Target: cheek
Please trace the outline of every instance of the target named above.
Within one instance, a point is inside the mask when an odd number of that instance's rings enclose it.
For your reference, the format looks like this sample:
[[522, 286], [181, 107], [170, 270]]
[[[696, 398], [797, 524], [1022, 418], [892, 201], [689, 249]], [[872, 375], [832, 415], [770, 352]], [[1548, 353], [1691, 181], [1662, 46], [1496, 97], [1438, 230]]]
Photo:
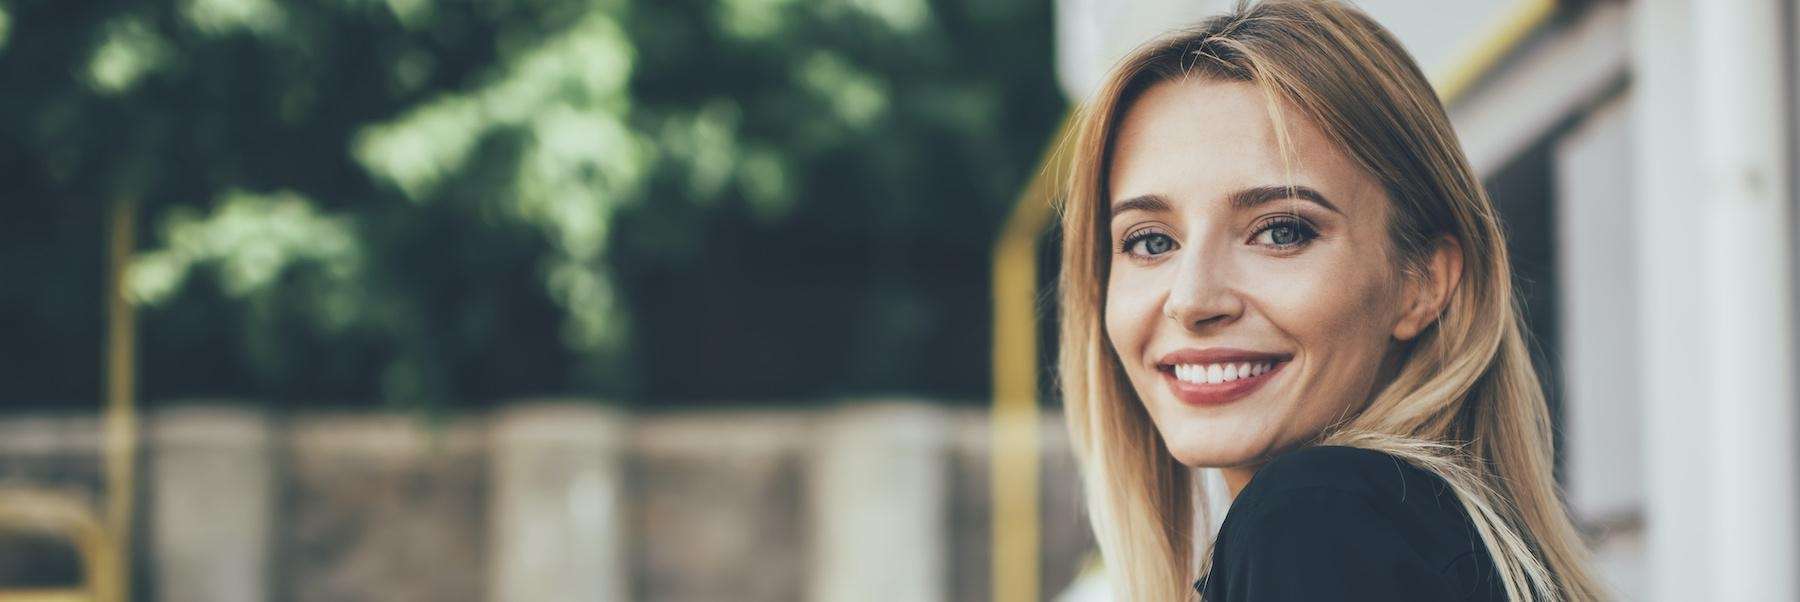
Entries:
[[1132, 271], [1115, 268], [1110, 272], [1107, 290], [1107, 297], [1103, 318], [1109, 339], [1115, 351], [1129, 368], [1134, 368], [1138, 365], [1142, 349], [1154, 321], [1154, 316], [1158, 314], [1152, 283], [1143, 281], [1142, 275], [1132, 275]]
[[1293, 262], [1262, 272], [1269, 276], [1261, 286], [1264, 309], [1272, 321], [1300, 344], [1303, 352], [1327, 356], [1319, 359], [1342, 358], [1345, 353], [1360, 356], [1359, 351], [1378, 349], [1385, 340], [1385, 334], [1391, 330], [1399, 301], [1386, 273], [1368, 261], [1358, 259], [1359, 253], [1343, 253], [1336, 257], [1322, 257], [1310, 262]]

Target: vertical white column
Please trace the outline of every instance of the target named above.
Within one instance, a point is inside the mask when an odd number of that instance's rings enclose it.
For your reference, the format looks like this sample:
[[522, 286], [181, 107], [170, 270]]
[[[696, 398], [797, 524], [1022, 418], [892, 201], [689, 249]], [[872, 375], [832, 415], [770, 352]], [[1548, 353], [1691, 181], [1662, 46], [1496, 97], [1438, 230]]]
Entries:
[[1779, 0], [1694, 1], [1698, 140], [1699, 212], [1692, 224], [1704, 228], [1708, 243], [1698, 250], [1703, 262], [1695, 284], [1707, 291], [1707, 314], [1711, 319], [1709, 356], [1693, 359], [1713, 364], [1705, 405], [1714, 411], [1710, 429], [1716, 485], [1711, 491], [1712, 536], [1715, 540], [1719, 600], [1796, 600], [1794, 573], [1800, 557], [1796, 550], [1793, 350], [1791, 261], [1787, 145], [1789, 122], [1785, 98], [1784, 14]]
[[948, 481], [947, 421], [940, 410], [921, 404], [850, 405], [828, 420], [822, 429], [810, 470], [810, 494], [813, 511], [813, 560], [810, 599], [821, 602], [852, 600], [867, 602], [931, 602], [944, 599], [948, 590], [944, 572], [948, 553], [946, 532], [946, 492]]
[[1613, 522], [1642, 509], [1642, 467], [1637, 464], [1642, 451], [1642, 412], [1639, 358], [1623, 351], [1638, 349], [1638, 313], [1636, 232], [1631, 220], [1637, 205], [1631, 170], [1632, 146], [1631, 125], [1625, 99], [1615, 99], [1593, 110], [1556, 144], [1557, 257], [1562, 352], [1568, 501], [1578, 520]]
[[621, 517], [622, 479], [619, 457], [627, 434], [620, 418], [602, 408], [587, 403], [519, 404], [498, 415], [491, 432], [492, 474], [490, 529], [492, 542], [490, 599], [499, 602], [547, 600], [627, 600], [629, 593], [624, 545], [626, 533]]
[[1796, 600], [1795, 471], [1790, 196], [1786, 141], [1791, 125], [1783, 99], [1782, 11], [1777, 1], [1648, 0], [1636, 4], [1634, 97], [1638, 105], [1640, 334], [1645, 390], [1645, 467], [1650, 558], [1648, 590], [1660, 600]]
[[1632, 167], [1634, 145], [1629, 96], [1620, 96], [1594, 108], [1555, 144], [1558, 299], [1562, 337], [1564, 445], [1567, 502], [1577, 522], [1604, 529], [1602, 536], [1593, 542], [1596, 566], [1622, 600], [1642, 600], [1646, 590], [1645, 553], [1640, 521], [1644, 507], [1643, 424], [1643, 372], [1635, 350], [1639, 349], [1638, 233], [1632, 222], [1640, 201]]
[[271, 586], [269, 571], [273, 501], [271, 439], [267, 422], [257, 413], [226, 406], [192, 406], [158, 412], [149, 423], [148, 493], [151, 497], [151, 554], [159, 600], [237, 602], [267, 599]]
[[1707, 441], [1714, 415], [1705, 385], [1712, 376], [1708, 330], [1711, 320], [1699, 280], [1703, 264], [1698, 252], [1707, 241], [1692, 225], [1703, 205], [1694, 201], [1699, 193], [1692, 155], [1696, 134], [1692, 88], [1696, 70], [1689, 0], [1647, 0], [1634, 4], [1633, 66], [1636, 119], [1638, 198], [1636, 208], [1640, 342], [1637, 352], [1643, 374], [1645, 509], [1648, 561], [1646, 590], [1658, 601], [1710, 600], [1718, 579], [1717, 556], [1710, 547], [1708, 490], [1715, 486], [1712, 477], [1713, 462]]

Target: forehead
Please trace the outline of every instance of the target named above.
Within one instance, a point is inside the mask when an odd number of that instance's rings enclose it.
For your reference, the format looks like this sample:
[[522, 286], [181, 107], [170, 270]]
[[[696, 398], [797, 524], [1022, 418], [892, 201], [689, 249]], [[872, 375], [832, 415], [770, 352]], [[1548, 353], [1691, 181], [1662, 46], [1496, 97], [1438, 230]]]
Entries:
[[1258, 186], [1294, 184], [1314, 187], [1329, 197], [1353, 204], [1377, 190], [1375, 182], [1338, 149], [1330, 139], [1293, 106], [1280, 107], [1289, 143], [1289, 156], [1283, 157], [1268, 98], [1255, 83], [1190, 78], [1161, 82], [1147, 89], [1126, 109], [1114, 139], [1108, 175], [1110, 201], [1155, 193], [1178, 203], [1219, 199], [1233, 191]]

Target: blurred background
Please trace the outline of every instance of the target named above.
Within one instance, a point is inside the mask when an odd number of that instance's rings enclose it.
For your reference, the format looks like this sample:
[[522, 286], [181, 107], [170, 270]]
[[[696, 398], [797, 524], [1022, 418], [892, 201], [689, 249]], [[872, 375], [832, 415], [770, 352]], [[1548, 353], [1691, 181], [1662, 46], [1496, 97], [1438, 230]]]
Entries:
[[[1051, 380], [1054, 147], [1061, 123], [1117, 57], [1148, 38], [1228, 8], [1229, 0], [532, 0], [120, 1], [0, 0], [0, 502], [0, 600], [1106, 600]], [[1799, 600], [1796, 484], [1793, 253], [1800, 12], [1788, 1], [1363, 0], [1429, 72], [1502, 215], [1557, 427], [1559, 479], [1607, 579], [1625, 599]]]

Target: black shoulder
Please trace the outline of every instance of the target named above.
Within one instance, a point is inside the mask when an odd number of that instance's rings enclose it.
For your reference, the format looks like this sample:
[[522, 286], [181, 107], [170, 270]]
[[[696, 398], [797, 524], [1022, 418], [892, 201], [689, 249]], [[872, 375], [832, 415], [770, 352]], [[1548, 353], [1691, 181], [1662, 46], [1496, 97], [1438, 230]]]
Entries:
[[[1468, 573], [1452, 566], [1473, 562], [1491, 576], [1491, 560], [1446, 481], [1395, 456], [1375, 451], [1339, 446], [1315, 446], [1285, 453], [1264, 465], [1233, 501], [1214, 546], [1207, 600], [1234, 600], [1243, 591], [1284, 592], [1291, 597], [1255, 597], [1259, 600], [1312, 599], [1482, 599]], [[1312, 575], [1306, 580], [1292, 580], [1294, 574]]]
[[1298, 489], [1325, 487], [1376, 499], [1402, 501], [1415, 494], [1423, 494], [1435, 499], [1449, 494], [1448, 486], [1442, 479], [1395, 456], [1372, 450], [1343, 446], [1311, 446], [1282, 454], [1264, 465], [1239, 495], [1239, 500], [1253, 503], [1262, 498]]
[[1204, 586], [1206, 599], [1230, 602], [1268, 602], [1309, 600], [1456, 600], [1459, 587], [1451, 581], [1456, 576], [1443, 572], [1447, 563], [1408, 539], [1401, 517], [1360, 495], [1333, 487], [1318, 486], [1285, 490], [1269, 496], [1252, 506], [1238, 507], [1235, 503], [1215, 544], [1211, 572]]

